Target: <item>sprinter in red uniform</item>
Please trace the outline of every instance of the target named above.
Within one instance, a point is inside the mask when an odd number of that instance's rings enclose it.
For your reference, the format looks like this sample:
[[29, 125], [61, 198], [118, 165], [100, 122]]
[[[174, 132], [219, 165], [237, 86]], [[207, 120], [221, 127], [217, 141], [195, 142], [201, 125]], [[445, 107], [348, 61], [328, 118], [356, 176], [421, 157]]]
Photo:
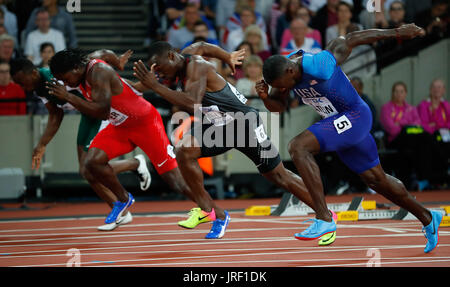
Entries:
[[[86, 179], [90, 182], [99, 182], [109, 188], [117, 197], [118, 201], [114, 203], [114, 207], [104, 223], [115, 222], [127, 208], [134, 203], [134, 198], [120, 183], [107, 161], [132, 151], [135, 147], [140, 147], [149, 157], [157, 171], [168, 184], [175, 190], [184, 194], [197, 203], [185, 182], [177, 166], [175, 155], [165, 132], [161, 117], [157, 110], [136, 91], [127, 81], [123, 79], [105, 61], [94, 59], [89, 61], [82, 51], [74, 49], [68, 49], [59, 52], [52, 58], [50, 68], [56, 79], [63, 81], [65, 85], [72, 87], [80, 87], [87, 102], [67, 92], [63, 85], [54, 82], [47, 84], [51, 94], [70, 103], [81, 112], [91, 117], [109, 120], [111, 124], [100, 132], [94, 139], [86, 157], [86, 167], [92, 176]], [[212, 200], [208, 193], [195, 196]]]

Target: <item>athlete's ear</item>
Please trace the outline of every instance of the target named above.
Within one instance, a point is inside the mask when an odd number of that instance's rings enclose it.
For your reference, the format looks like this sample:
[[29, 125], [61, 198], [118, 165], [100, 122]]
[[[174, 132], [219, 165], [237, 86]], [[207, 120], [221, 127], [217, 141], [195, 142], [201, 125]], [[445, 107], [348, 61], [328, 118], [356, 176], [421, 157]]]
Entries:
[[37, 69], [33, 69], [31, 73], [32, 77], [32, 79], [37, 79], [39, 76], [39, 71]]
[[294, 74], [294, 69], [290, 66], [288, 66], [285, 70], [286, 73], [289, 74]]
[[172, 51], [168, 51], [168, 58], [171, 62], [172, 61], [175, 59], [175, 53]]

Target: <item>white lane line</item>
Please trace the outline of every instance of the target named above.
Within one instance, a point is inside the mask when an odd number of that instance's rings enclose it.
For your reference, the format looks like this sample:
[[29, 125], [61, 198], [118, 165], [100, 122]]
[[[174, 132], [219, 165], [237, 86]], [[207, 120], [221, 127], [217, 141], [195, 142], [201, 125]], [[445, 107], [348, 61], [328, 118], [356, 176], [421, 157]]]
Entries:
[[[308, 246], [304, 247], [298, 246], [300, 247], [289, 246], [291, 247], [278, 247], [256, 248], [236, 248], [216, 249], [218, 248], [210, 249], [186, 249], [182, 252], [205, 252], [228, 251], [240, 251], [263, 250], [310, 250], [315, 247]], [[12, 252], [8, 253], [8, 256], [0, 257], [0, 259], [5, 258], [3, 259], [12, 258], [15, 256], [23, 256], [19, 254], [30, 254], [25, 256], [32, 256], [35, 254], [45, 256], [54, 256], [58, 254], [42, 254], [45, 253], [66, 253], [68, 249], [57, 249], [55, 250], [42, 250], [24, 251]], [[131, 246], [100, 247], [84, 248], [78, 248], [80, 252], [87, 252], [99, 250], [109, 250], [114, 248], [114, 250], [137, 249], [148, 249], [150, 245], [133, 245]], [[381, 245], [359, 246], [347, 246], [328, 246], [327, 248], [331, 250], [337, 249], [348, 248], [363, 248], [367, 249], [372, 248], [390, 248], [394, 246], [404, 246], [402, 245]], [[152, 251], [147, 251], [145, 252], [164, 253], [176, 253], [181, 251], [179, 250], [154, 250]], [[116, 252], [113, 254], [125, 254], [130, 252], [128, 250], [123, 252]], [[450, 246], [450, 245], [441, 244], [438, 246]]]
[[[176, 250], [130, 251], [116, 252], [84, 252], [88, 250], [79, 249], [80, 253], [83, 258], [87, 256], [112, 255], [152, 254], [169, 253], [206, 253], [237, 252], [251, 252], [246, 255], [272, 255], [272, 253], [258, 253], [258, 251], [272, 251], [279, 250], [278, 252], [274, 252], [274, 254], [279, 255], [295, 253], [325, 253], [352, 251], [365, 251], [371, 248], [376, 248], [380, 250], [397, 249], [423, 248], [423, 245], [385, 245], [381, 246], [342, 246], [331, 248], [327, 250], [317, 247], [276, 247], [254, 248], [241, 248], [219, 249], [208, 249], [182, 250], [184, 251]], [[53, 250], [51, 251], [40, 251], [45, 253], [55, 252], [55, 254], [36, 254], [36, 252], [19, 252], [22, 253], [33, 253], [35, 254], [23, 255], [13, 255], [2, 257], [0, 259], [25, 258], [62, 257], [68, 250]], [[194, 259], [214, 257], [222, 257], [222, 254], [215, 255], [186, 257], [174, 257], [150, 259], [147, 260], [166, 260], [189, 259]], [[441, 248], [450, 246], [450, 244], [442, 244], [438, 246]], [[245, 256], [243, 255], [230, 254], [232, 255], [223, 255], [226, 256]], [[147, 246], [136, 247], [135, 245], [133, 249], [144, 248]], [[450, 257], [432, 257], [435, 258], [450, 258]], [[279, 252], [282, 250], [288, 250], [284, 252]]]
[[[22, 247], [41, 246], [69, 245], [99, 244], [124, 244], [141, 243], [148, 242], [146, 243], [176, 242], [184, 242], [180, 244], [191, 244], [185, 241], [199, 241], [203, 244], [209, 244], [213, 243], [209, 240], [201, 239], [194, 239], [184, 238], [182, 239], [169, 239], [132, 241], [115, 241], [107, 242], [103, 241], [97, 242], [69, 242], [47, 243], [23, 244], [10, 244], [2, 246], [0, 244], [0, 248]], [[401, 237], [423, 237], [423, 233], [408, 233], [406, 234], [391, 234], [369, 235], [359, 235], [339, 236], [340, 239], [351, 238], [378, 238]], [[251, 240], [266, 240], [270, 241], [275, 240], [292, 240], [295, 238], [290, 236], [289, 237], [259, 238], [224, 238], [220, 239], [222, 243], [228, 243], [228, 240], [237, 240], [238, 243], [240, 239], [244, 243], [251, 243]], [[440, 231], [440, 236], [449, 236], [450, 233], [441, 233]], [[99, 237], [89, 237], [83, 239], [90, 239], [97, 238]], [[136, 236], [132, 234], [128, 236]], [[236, 229], [235, 232], [239, 232]]]
[[[236, 263], [240, 261], [233, 260], [227, 262], [223, 260], [225, 258], [238, 257], [246, 257], [267, 256], [274, 255], [279, 256], [283, 255], [324, 253], [341, 252], [367, 251], [367, 248], [346, 248], [344, 249], [335, 249], [332, 251], [323, 249], [319, 249], [303, 251], [270, 252], [256, 253], [223, 254], [217, 255], [192, 256], [176, 257], [156, 258], [134, 259], [125, 259], [121, 260], [109, 259], [107, 260], [114, 263], [137, 262], [150, 262], [154, 261], [179, 260], [187, 260], [191, 259], [198, 260], [210, 258], [210, 259], [217, 258], [222, 258], [222, 263]], [[178, 262], [168, 263], [170, 262], [158, 263], [134, 264], [131, 266], [144, 266], [161, 265], [184, 264], [189, 265], [195, 262], [198, 262], [198, 264], [204, 264], [205, 262], [194, 261], [194, 262]], [[44, 267], [57, 266], [65, 266], [66, 262], [62, 263], [56, 263], [33, 265], [27, 265], [24, 267], [35, 267], [40, 266]], [[421, 248], [424, 246], [414, 245], [409, 246], [402, 246], [403, 249]], [[312, 258], [307, 259], [299, 259], [291, 261], [296, 262], [306, 261], [309, 262], [316, 260]], [[84, 266], [97, 264], [99, 263], [95, 261], [81, 263]], [[352, 260], [352, 258], [344, 258], [336, 259], [328, 259], [328, 262], [336, 260]], [[390, 246], [392, 247], [382, 249], [398, 249], [398, 246]], [[446, 259], [442, 261], [450, 261], [450, 257], [438, 257]], [[362, 260], [370, 260], [372, 257], [367, 257]], [[273, 260], [273, 262], [280, 262], [284, 260]], [[425, 257], [414, 257], [419, 258], [423, 261]], [[260, 262], [268, 262], [265, 260], [260, 260]], [[429, 259], [433, 259], [437, 257], [432, 257]]]

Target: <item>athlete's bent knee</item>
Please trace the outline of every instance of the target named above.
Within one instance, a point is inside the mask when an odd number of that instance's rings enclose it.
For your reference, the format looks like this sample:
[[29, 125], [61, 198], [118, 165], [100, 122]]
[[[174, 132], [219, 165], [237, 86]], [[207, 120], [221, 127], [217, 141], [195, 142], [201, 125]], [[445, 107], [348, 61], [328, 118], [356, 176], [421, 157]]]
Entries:
[[383, 173], [377, 172], [370, 170], [369, 171], [362, 173], [360, 176], [365, 183], [371, 188], [375, 190], [378, 186], [383, 185], [387, 180], [387, 178], [385, 174]]
[[288, 145], [288, 151], [292, 158], [293, 157], [303, 157], [310, 153], [308, 150], [299, 139], [295, 138], [291, 140]]

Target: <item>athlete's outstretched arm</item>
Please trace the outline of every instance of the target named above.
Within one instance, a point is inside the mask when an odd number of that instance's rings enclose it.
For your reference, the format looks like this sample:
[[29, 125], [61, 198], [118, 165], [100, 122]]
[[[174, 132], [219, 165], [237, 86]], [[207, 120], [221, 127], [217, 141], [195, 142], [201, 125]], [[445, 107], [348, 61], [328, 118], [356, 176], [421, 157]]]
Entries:
[[100, 59], [104, 61], [115, 68], [120, 70], [123, 71], [126, 64], [133, 53], [133, 51], [132, 50], [128, 50], [123, 54], [119, 56], [116, 55], [113, 51], [106, 49], [101, 49], [95, 51], [88, 55], [89, 60], [90, 59]]
[[40, 139], [38, 143], [34, 149], [32, 155], [32, 169], [39, 169], [41, 160], [45, 152], [46, 147], [48, 143], [52, 140], [54, 136], [59, 129], [59, 128], [64, 116], [63, 110], [51, 102], [47, 102], [45, 105], [49, 113], [47, 124], [43, 134]]
[[111, 85], [113, 77], [116, 77], [116, 73], [110, 66], [100, 63], [95, 65], [87, 76], [87, 79], [91, 87], [91, 93], [92, 101], [87, 101], [71, 93], [67, 92], [65, 86], [57, 82], [47, 83], [47, 88], [49, 89], [49, 93], [72, 104], [79, 112], [94, 118], [106, 120], [110, 116], [111, 98], [112, 94], [111, 89]]
[[202, 56], [216, 58], [224, 62], [229, 65], [231, 69], [233, 74], [235, 73], [235, 65], [241, 65], [244, 58], [245, 50], [243, 49], [229, 53], [220, 47], [209, 43], [203, 42], [198, 42], [191, 45], [182, 50], [181, 54], [189, 54]]
[[288, 105], [288, 100], [289, 92], [286, 88], [284, 90], [273, 88], [272, 89], [269, 96], [269, 86], [264, 82], [266, 81], [262, 80], [255, 84], [255, 87], [259, 97], [263, 100], [265, 107], [271, 112], [279, 112], [279, 113], [283, 112], [287, 109]]
[[333, 54], [336, 59], [338, 65], [341, 65], [350, 55], [353, 48], [359, 45], [370, 44], [380, 40], [393, 38], [406, 39], [411, 39], [416, 37], [425, 35], [425, 31], [414, 24], [407, 24], [395, 29], [371, 29], [353, 32], [335, 39], [327, 45], [326, 49]]
[[159, 82], [154, 72], [155, 63], [149, 71], [143, 62], [140, 60], [134, 64], [134, 74], [142, 84], [173, 104], [182, 107], [187, 110], [193, 112], [195, 104], [200, 104], [206, 90], [207, 72], [208, 65], [195, 64], [188, 67], [187, 75], [187, 79], [185, 87], [185, 91], [176, 91], [169, 88]]

